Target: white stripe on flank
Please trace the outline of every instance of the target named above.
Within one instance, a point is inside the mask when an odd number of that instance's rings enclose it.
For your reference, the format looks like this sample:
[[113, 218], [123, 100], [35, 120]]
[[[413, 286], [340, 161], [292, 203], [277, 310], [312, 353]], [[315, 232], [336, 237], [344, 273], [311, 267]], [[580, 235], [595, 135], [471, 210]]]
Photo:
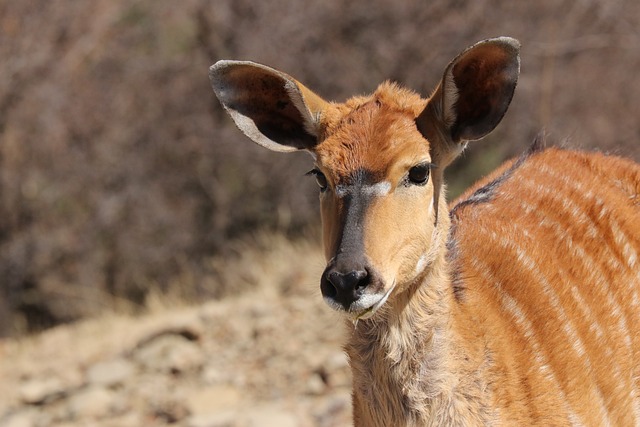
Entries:
[[612, 217], [610, 220], [610, 226], [613, 233], [615, 243], [622, 248], [623, 257], [627, 260], [628, 266], [632, 269], [634, 268], [639, 255], [634, 250], [629, 243], [630, 239], [624, 232]]
[[[597, 337], [600, 341], [604, 336], [604, 331], [598, 320], [594, 315], [588, 304], [582, 297], [577, 287], [574, 284], [571, 288], [572, 295], [578, 303], [577, 305], [581, 310], [583, 315], [588, 321], [589, 328]], [[633, 384], [628, 382], [626, 376], [622, 373], [619, 365], [614, 363], [608, 367], [613, 370], [612, 374], [614, 385], [618, 391], [624, 392], [624, 391], [628, 385], [632, 389], [631, 394], [633, 394]], [[610, 360], [614, 360], [614, 355], [611, 347], [604, 345], [604, 351], [609, 361]], [[634, 353], [630, 353], [631, 356]]]
[[[586, 270], [592, 270], [597, 275], [596, 282], [603, 288], [616, 320], [617, 320], [626, 345], [630, 352], [632, 351], [632, 340], [628, 326], [629, 320], [620, 309], [620, 302], [614, 298], [611, 288], [607, 286], [608, 281], [603, 274], [603, 269], [597, 261], [584, 250], [584, 248], [574, 243], [570, 235], [566, 234], [565, 225], [550, 221], [547, 216], [540, 213], [537, 209], [529, 210], [527, 204], [526, 211], [542, 217], [540, 222], [541, 226], [546, 223], [552, 225], [559, 237], [558, 241], [566, 243], [574, 256], [580, 258]], [[584, 212], [582, 207], [557, 192], [553, 192], [548, 188], [536, 185], [537, 192], [555, 200], [560, 200], [564, 208], [568, 210], [573, 214], [573, 218], [579, 217], [588, 227], [588, 237], [598, 238], [598, 225]], [[554, 174], [553, 170], [545, 166], [540, 169], [547, 174], [564, 182], [569, 187], [582, 194], [583, 198], [591, 201], [587, 205], [601, 208], [599, 215], [600, 219], [606, 209], [603, 201], [593, 194], [590, 189], [584, 188], [578, 181], [570, 181], [563, 175]], [[618, 225], [614, 218], [610, 217], [608, 223], [614, 236], [614, 242], [623, 252], [623, 257], [631, 262], [629, 266], [633, 272], [633, 263], [637, 257], [632, 247], [628, 244], [630, 240]], [[608, 264], [613, 271], [627, 270], [626, 266], [619, 261], [615, 254], [611, 253], [612, 256], [606, 256], [601, 259]], [[638, 305], [638, 286], [631, 286], [631, 299], [633, 306]], [[530, 181], [523, 180], [522, 184], [529, 185]], [[610, 248], [603, 245], [603, 249], [607, 249], [612, 252]], [[637, 274], [640, 280], [640, 269]], [[616, 265], [612, 266], [613, 261]], [[515, 198], [511, 199], [517, 202]]]
[[[600, 261], [604, 261], [610, 270], [621, 272], [626, 270], [629, 272], [610, 285], [621, 284], [627, 284], [630, 304], [633, 313], [638, 313], [640, 309], [640, 268], [636, 268], [638, 262], [639, 254], [631, 243], [632, 241], [622, 228], [614, 216], [609, 214], [609, 210], [602, 199], [593, 193], [591, 188], [587, 187], [578, 180], [571, 180], [548, 165], [541, 165], [539, 170], [556, 180], [560, 180], [565, 188], [572, 190], [580, 195], [581, 199], [588, 199], [590, 207], [600, 209], [594, 222], [585, 212], [580, 214], [590, 222], [589, 226], [602, 227], [607, 227], [611, 230], [615, 246], [620, 252], [615, 252], [613, 248], [605, 245], [608, 255], [600, 255]], [[621, 311], [619, 303], [615, 299], [608, 282], [602, 278], [602, 267], [592, 257], [583, 256], [581, 260], [585, 263], [585, 268], [599, 267], [598, 281], [601, 285], [607, 287], [606, 292], [607, 303], [612, 307], [612, 314], [624, 336], [624, 342], [632, 361], [634, 356], [633, 341], [629, 326], [637, 323], [639, 318], [628, 319], [625, 313]], [[640, 380], [632, 372], [629, 379], [626, 375], [621, 375], [623, 380], [630, 380], [630, 394], [636, 426], [640, 426], [640, 398], [637, 384]], [[624, 292], [621, 286], [620, 290]]]
[[[505, 224], [506, 228], [502, 230], [502, 234], [498, 235], [495, 231], [488, 231], [479, 226], [478, 231], [488, 234], [491, 239], [505, 249], [516, 253], [516, 258], [519, 262], [535, 279], [557, 313], [558, 319], [574, 350], [578, 356], [583, 362], [587, 372], [592, 373], [592, 366], [589, 358], [585, 351], [584, 344], [571, 320], [567, 315], [558, 297], [549, 281], [535, 261], [519, 246], [514, 243], [514, 241], [533, 240], [527, 231], [514, 227], [513, 224]], [[603, 394], [597, 382], [595, 385], [595, 396], [597, 400], [604, 425], [611, 425]], [[504, 237], [505, 235], [510, 236], [511, 240]]]
[[555, 386], [565, 406], [569, 419], [574, 426], [585, 425], [571, 406], [568, 398], [552, 369], [549, 361], [536, 338], [534, 334], [534, 328], [532, 323], [526, 316], [524, 312], [518, 305], [517, 301], [505, 292], [500, 283], [494, 275], [490, 273], [490, 268], [482, 260], [480, 256], [471, 260], [474, 267], [483, 274], [486, 282], [492, 283], [497, 290], [500, 297], [502, 307], [509, 313], [519, 327], [526, 342], [530, 345], [534, 358], [538, 365], [538, 369], [542, 376]]
[[[591, 189], [587, 188], [578, 180], [570, 180], [564, 175], [557, 173], [555, 169], [551, 169], [546, 165], [541, 165], [540, 171], [559, 180], [562, 180], [565, 187], [570, 188], [578, 192], [584, 200], [593, 198], [594, 202], [592, 205], [601, 209], [598, 219], [601, 219], [608, 211], [603, 200], [594, 195]], [[615, 218], [610, 215], [608, 222], [614, 237], [614, 241], [620, 248], [628, 266], [633, 269], [638, 259], [638, 254], [629, 243], [631, 240], [621, 228]]]
[[[629, 322], [633, 322], [620, 308], [620, 304], [616, 299], [603, 274], [604, 270], [600, 263], [586, 252], [583, 246], [575, 242], [570, 234], [566, 234], [566, 226], [560, 222], [554, 221], [544, 212], [539, 211], [538, 207], [505, 195], [509, 199], [522, 207], [524, 211], [539, 218], [538, 225], [550, 227], [553, 231], [557, 242], [566, 246], [573, 259], [581, 262], [584, 269], [593, 273], [596, 282], [600, 285], [600, 289], [605, 292], [605, 299], [613, 320], [618, 323], [618, 328], [622, 336], [629, 358], [633, 357], [633, 345]], [[578, 289], [575, 285], [570, 289], [577, 306], [588, 320], [589, 327], [599, 339], [608, 339], [604, 334], [604, 330], [593, 314], [588, 304], [579, 293]], [[629, 385], [633, 404], [637, 406], [638, 392], [632, 379], [621, 371], [619, 365], [614, 364], [612, 373], [618, 391], [624, 390]], [[612, 271], [623, 271], [625, 267], [613, 253], [611, 248], [604, 248], [608, 253], [600, 257]], [[638, 309], [638, 287], [632, 287], [631, 306]], [[638, 412], [634, 408], [634, 416], [636, 424], [640, 425], [640, 407]], [[605, 346], [607, 357], [613, 359], [613, 353], [610, 347]], [[620, 283], [634, 282], [627, 276], [620, 279]], [[543, 192], [551, 194], [546, 188]], [[640, 277], [640, 270], [637, 275]]]
[[[557, 183], [554, 190], [543, 184], [529, 180], [518, 181], [538, 196], [528, 203], [507, 194], [501, 195], [521, 206], [525, 212], [539, 218], [537, 224], [551, 228], [556, 235], [554, 241], [567, 248], [573, 262], [580, 262], [584, 271], [591, 271], [591, 283], [604, 293], [604, 302], [612, 321], [616, 324], [629, 357], [633, 360], [634, 354], [633, 348], [634, 338], [631, 333], [630, 326], [638, 323], [638, 318], [621, 309], [623, 303], [630, 304], [633, 312], [638, 313], [640, 309], [640, 271], [638, 267], [639, 255], [631, 240], [607, 207], [605, 201], [578, 180], [570, 180], [567, 176], [547, 165], [542, 165], [538, 168], [546, 177]], [[573, 240], [574, 235], [566, 232], [569, 224], [554, 220], [548, 214], [548, 204], [550, 200], [555, 202], [555, 209], [559, 208], [569, 214], [571, 223], [580, 225], [583, 230], [580, 237], [598, 237], [610, 232], [613, 237], [613, 243], [600, 245], [598, 255], [590, 255], [583, 244]], [[640, 399], [638, 387], [640, 379], [634, 377], [634, 373], [621, 371], [621, 366], [615, 365], [612, 370], [617, 395], [623, 395], [628, 383], [635, 424], [640, 426]], [[588, 323], [590, 329], [601, 340], [604, 333], [601, 322], [594, 322], [595, 315], [576, 287], [570, 289], [576, 306], [581, 310]], [[602, 391], [598, 388], [601, 412], [606, 417], [607, 413], [603, 400]], [[606, 277], [610, 272], [618, 272], [619, 277], [611, 284]], [[584, 348], [579, 341], [574, 341], [574, 348], [578, 354], [584, 352]], [[607, 357], [613, 358], [613, 349], [607, 345], [605, 349]], [[543, 199], [547, 200], [547, 209], [539, 209], [538, 205]], [[576, 203], [571, 197], [580, 197], [581, 204]], [[556, 191], [558, 186], [569, 191]], [[603, 339], [610, 342], [611, 334]], [[629, 292], [625, 297], [625, 286]], [[620, 286], [614, 291], [616, 285]]]
[[[510, 195], [505, 195], [504, 198], [519, 204], [528, 213], [540, 217], [539, 225], [550, 225], [556, 232], [558, 237], [558, 241], [566, 244], [571, 252], [572, 257], [579, 257], [585, 267], [589, 270], [593, 270], [594, 266], [598, 268], [597, 282], [605, 286], [608, 282], [603, 275], [603, 270], [599, 263], [580, 246], [574, 242], [570, 235], [566, 234], [566, 224], [550, 220], [548, 216], [544, 212], [540, 212], [537, 206], [532, 206]], [[553, 191], [548, 188], [536, 185], [531, 187], [539, 194], [544, 194], [545, 196], [560, 202], [566, 210], [572, 213], [574, 218], [578, 217], [588, 228], [587, 236], [593, 238], [598, 238], [599, 234], [597, 224], [589, 218], [587, 214], [583, 212], [581, 207], [577, 205], [572, 201]], [[603, 261], [609, 264], [613, 271], [621, 271], [625, 266], [614, 256], [603, 257]], [[600, 205], [604, 202], [597, 200], [593, 205]], [[587, 191], [584, 196], [588, 198], [591, 194]], [[610, 265], [611, 262], [616, 262], [615, 266]], [[523, 184], [528, 185], [528, 182], [522, 181]], [[611, 249], [603, 247], [605, 249]]]
[[[588, 320], [589, 328], [596, 336], [598, 339], [602, 339], [605, 335], [604, 331], [597, 318], [594, 316], [592, 311], [588, 304], [583, 298], [576, 285], [571, 286], [571, 291], [572, 295], [578, 304], [576, 304], [581, 310], [584, 317]], [[611, 354], [611, 349], [606, 346], [606, 350], [609, 357]]]

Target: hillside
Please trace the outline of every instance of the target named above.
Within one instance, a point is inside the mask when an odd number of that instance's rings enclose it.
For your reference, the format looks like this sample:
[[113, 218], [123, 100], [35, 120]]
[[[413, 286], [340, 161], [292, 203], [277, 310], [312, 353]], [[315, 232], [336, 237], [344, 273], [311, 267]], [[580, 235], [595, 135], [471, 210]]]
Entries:
[[275, 249], [252, 266], [242, 264], [254, 261], [250, 255], [229, 268], [245, 268], [248, 275], [255, 274], [265, 277], [260, 286], [242, 295], [196, 306], [173, 308], [159, 307], [142, 316], [108, 315], [70, 325], [62, 325], [32, 337], [0, 340], [0, 425], [7, 427], [117, 426], [254, 427], [345, 426], [350, 424], [350, 374], [346, 359], [340, 347], [345, 331], [343, 320], [325, 306], [316, 289], [317, 268], [320, 254], [316, 247], [307, 244], [289, 245], [276, 239]]

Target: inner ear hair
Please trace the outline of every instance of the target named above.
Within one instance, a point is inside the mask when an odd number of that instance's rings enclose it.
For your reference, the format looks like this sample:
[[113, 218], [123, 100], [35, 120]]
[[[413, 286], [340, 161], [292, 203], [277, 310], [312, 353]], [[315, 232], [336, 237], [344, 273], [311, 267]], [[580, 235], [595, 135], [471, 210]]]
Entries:
[[462, 151], [467, 141], [480, 139], [492, 131], [502, 119], [512, 99], [518, 78], [520, 66], [518, 40], [506, 37], [500, 37], [479, 42], [461, 53], [446, 67], [440, 83], [434, 92], [422, 113], [417, 117], [416, 122], [419, 130], [430, 142], [432, 149], [432, 156], [440, 167], [444, 168]]
[[448, 75], [445, 75], [445, 81], [452, 80], [455, 88], [451, 88], [451, 95], [444, 99], [453, 98], [454, 103], [446, 107], [454, 109], [455, 120], [451, 127], [451, 137], [455, 141], [480, 139], [492, 131], [502, 119], [508, 108], [512, 99], [518, 79], [520, 66], [519, 55], [519, 43], [512, 39], [501, 38], [479, 43], [462, 54], [450, 65]]
[[517, 83], [520, 66], [519, 51], [520, 45], [517, 40], [506, 37], [500, 37], [479, 42], [464, 51], [451, 61], [445, 69], [441, 81], [424, 109], [416, 119], [417, 128], [430, 143], [431, 157], [438, 168], [432, 174], [434, 189], [434, 207], [437, 223], [439, 200], [443, 185], [443, 171], [463, 151], [468, 141], [480, 139], [492, 131], [502, 119], [511, 101]]
[[221, 103], [243, 133], [260, 145], [275, 151], [293, 151], [303, 149], [311, 150], [317, 143], [318, 123], [322, 110], [326, 107], [326, 102], [288, 75], [272, 68], [248, 61], [219, 61], [210, 68], [210, 77], [213, 89]]

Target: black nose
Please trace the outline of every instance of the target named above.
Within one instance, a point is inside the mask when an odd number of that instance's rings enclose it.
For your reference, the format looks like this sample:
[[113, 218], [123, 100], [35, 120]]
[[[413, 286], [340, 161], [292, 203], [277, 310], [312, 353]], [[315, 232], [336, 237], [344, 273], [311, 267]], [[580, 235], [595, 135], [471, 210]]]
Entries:
[[323, 275], [321, 283], [321, 290], [324, 297], [330, 298], [342, 305], [347, 310], [353, 302], [360, 298], [360, 297], [370, 281], [369, 273], [364, 269], [340, 271], [336, 268], [328, 268]]

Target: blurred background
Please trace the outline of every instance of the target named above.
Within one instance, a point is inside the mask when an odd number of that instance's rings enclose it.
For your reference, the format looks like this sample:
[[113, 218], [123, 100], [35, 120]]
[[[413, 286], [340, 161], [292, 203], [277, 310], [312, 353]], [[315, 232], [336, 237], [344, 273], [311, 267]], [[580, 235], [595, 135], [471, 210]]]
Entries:
[[7, 426], [91, 425], [280, 426], [349, 425], [349, 370], [340, 348], [342, 321], [322, 305], [317, 282], [324, 263], [319, 248], [319, 221], [316, 184], [302, 176], [312, 165], [308, 154], [275, 154], [253, 144], [238, 131], [215, 99], [208, 80], [208, 67], [219, 59], [253, 60], [286, 71], [325, 98], [338, 101], [374, 90], [381, 81], [391, 78], [427, 96], [438, 83], [445, 65], [460, 51], [479, 40], [506, 34], [522, 42], [522, 71], [515, 97], [501, 125], [484, 141], [474, 144], [447, 172], [452, 197], [507, 158], [522, 152], [542, 130], [553, 144], [617, 154], [640, 160], [640, 2], [633, 0], [541, 0], [533, 2], [498, 0], [365, 1], [137, 0], [0, 0], [0, 424]]
[[[475, 0], [389, 1], [325, 0], [321, 2], [228, 0], [89, 0], [0, 0], [0, 338], [25, 336], [58, 325], [109, 313], [141, 314], [154, 302], [189, 304], [225, 300], [274, 282], [281, 298], [295, 293], [292, 286], [305, 286], [301, 296], [320, 301], [316, 273], [323, 268], [317, 247], [319, 219], [315, 184], [302, 176], [312, 166], [310, 157], [302, 153], [280, 155], [255, 146], [238, 131], [215, 99], [208, 80], [208, 67], [219, 59], [255, 60], [287, 72], [327, 99], [341, 101], [351, 96], [373, 91], [380, 82], [389, 78], [428, 96], [438, 83], [445, 65], [460, 51], [479, 40], [506, 34], [522, 41], [522, 72], [512, 105], [501, 125], [486, 140], [474, 144], [447, 172], [452, 197], [507, 158], [523, 151], [542, 130], [554, 144], [624, 155], [640, 161], [640, 2], [633, 0], [541, 0], [533, 2]], [[180, 419], [180, 409], [164, 409], [154, 415], [168, 421]], [[251, 308], [248, 317], [259, 324], [269, 307]], [[233, 318], [238, 309], [215, 309], [214, 319]], [[247, 336], [256, 341], [267, 334], [258, 325]], [[333, 381], [317, 367], [312, 369], [325, 386]], [[237, 337], [225, 329], [219, 337]], [[68, 338], [72, 348], [79, 338]], [[315, 388], [313, 378], [304, 387]], [[291, 305], [300, 312], [301, 301]], [[182, 337], [198, 335], [182, 331]]]
[[522, 151], [542, 129], [551, 139], [575, 147], [600, 150], [640, 159], [640, 78], [640, 3], [635, 1], [545, 0], [534, 2], [488, 1], [359, 1], [329, 0], [320, 2], [225, 0], [186, 0], [179, 3], [167, 0], [19, 1], [1, 0], [0, 9], [0, 336], [16, 335], [113, 309], [139, 310], [151, 291], [189, 300], [215, 298], [241, 291], [220, 277], [220, 264], [211, 257], [234, 256], [229, 243], [265, 229], [290, 236], [317, 238], [318, 213], [315, 186], [301, 177], [312, 164], [306, 154], [278, 155], [256, 147], [237, 131], [214, 97], [207, 76], [208, 67], [218, 59], [248, 59], [267, 64], [291, 74], [327, 99], [344, 100], [351, 95], [371, 92], [384, 79], [395, 80], [427, 96], [436, 85], [446, 64], [461, 50], [480, 39], [510, 34], [522, 42], [522, 73], [513, 103], [503, 122], [489, 138], [473, 147], [448, 173], [452, 195], [505, 159]]

